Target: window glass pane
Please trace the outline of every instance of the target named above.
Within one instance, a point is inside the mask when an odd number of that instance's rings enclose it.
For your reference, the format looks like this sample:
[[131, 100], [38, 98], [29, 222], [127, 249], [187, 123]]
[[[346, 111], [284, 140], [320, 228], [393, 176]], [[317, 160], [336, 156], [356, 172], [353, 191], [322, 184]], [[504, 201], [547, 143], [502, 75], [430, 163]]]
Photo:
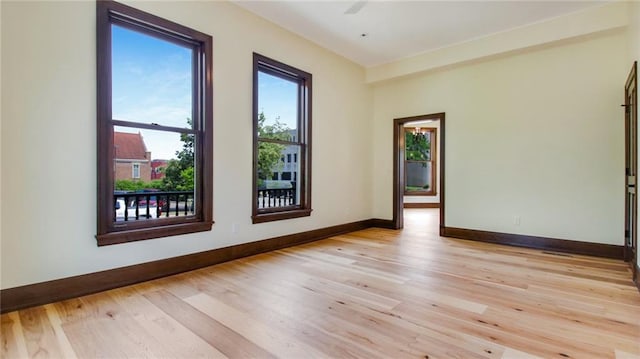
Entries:
[[118, 120], [184, 128], [192, 126], [185, 120], [192, 117], [192, 66], [193, 50], [164, 40], [112, 24], [112, 118]]
[[195, 144], [193, 135], [170, 132], [114, 126], [114, 197], [116, 221], [126, 221], [193, 215], [195, 209], [194, 194], [196, 171], [194, 163], [194, 148]]
[[258, 136], [262, 138], [268, 138], [296, 142], [298, 141], [298, 83], [267, 74], [263, 72], [258, 72]]
[[284, 145], [261, 141], [259, 141], [258, 152], [258, 171], [257, 185], [258, 191], [258, 209], [262, 209], [291, 206], [300, 204], [300, 187], [297, 181], [299, 177], [300, 169], [299, 163], [293, 162], [284, 162], [280, 161], [281, 156], [290, 157], [294, 155], [298, 156], [302, 147], [298, 145]]
[[406, 174], [406, 185], [405, 191], [410, 192], [429, 192], [433, 190], [432, 175], [433, 168], [431, 162], [419, 162], [407, 161], [405, 166]]

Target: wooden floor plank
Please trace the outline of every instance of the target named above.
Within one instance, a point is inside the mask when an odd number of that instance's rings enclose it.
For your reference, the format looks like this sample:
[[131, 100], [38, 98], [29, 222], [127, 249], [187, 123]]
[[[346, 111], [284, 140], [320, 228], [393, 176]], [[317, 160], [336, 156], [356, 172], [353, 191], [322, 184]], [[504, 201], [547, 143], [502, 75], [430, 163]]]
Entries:
[[238, 333], [252, 342], [260, 346], [273, 353], [277, 353], [280, 356], [291, 358], [300, 358], [304, 357], [321, 358], [325, 356], [322, 352], [318, 351], [314, 348], [297, 341], [293, 338], [283, 334], [275, 328], [264, 325], [258, 319], [204, 293], [200, 293], [191, 297], [186, 298], [185, 301], [194, 307], [207, 315]]
[[616, 350], [615, 353], [616, 354], [615, 357], [617, 359], [640, 359], [640, 355], [636, 355], [620, 350]]
[[125, 357], [148, 358], [168, 356], [165, 346], [154, 334], [148, 331], [133, 318], [126, 309], [111, 297], [111, 291], [87, 296], [74, 300], [63, 301], [55, 304], [55, 309], [59, 313], [62, 326], [77, 356], [81, 358], [121, 358]]
[[[274, 290], [268, 286], [261, 286], [264, 281], [252, 282], [239, 280], [233, 281], [226, 280], [230, 273], [234, 273], [233, 278], [241, 278], [240, 274], [236, 275], [238, 267], [245, 270], [249, 267], [230, 264], [219, 270], [203, 274], [195, 280], [203, 292], [221, 300], [259, 320], [267, 326], [274, 328], [303, 343], [323, 352], [329, 358], [372, 358], [381, 357], [379, 353], [366, 346], [355, 345], [346, 338], [341, 336], [325, 321], [318, 323], [307, 318], [320, 314], [296, 303], [314, 304], [316, 300], [308, 290], [301, 292], [299, 288], [280, 285]], [[322, 303], [326, 303], [328, 299], [324, 297]], [[345, 320], [338, 318], [341, 324]], [[319, 303], [313, 307], [324, 305]], [[326, 313], [322, 313], [323, 317], [327, 317]]]
[[143, 295], [149, 291], [138, 291], [136, 287], [131, 286], [111, 291], [108, 294], [113, 297], [144, 329], [157, 340], [162, 353], [169, 357], [202, 358], [226, 358], [226, 356], [170, 316], [154, 305]]
[[62, 327], [62, 323], [59, 316], [58, 312], [52, 304], [48, 304], [43, 306], [44, 308], [48, 319], [55, 333], [55, 336], [58, 342], [59, 347], [63, 357], [67, 359], [73, 359], [77, 358], [77, 357], [69, 341], [67, 336]]
[[203, 313], [170, 293], [162, 290], [143, 294], [149, 301], [169, 315], [228, 357], [232, 358], [241, 357], [272, 358], [273, 355], [251, 341], [212, 318]]
[[440, 237], [438, 233], [438, 209], [405, 209], [405, 230], [370, 228], [299, 246], [262, 254], [132, 286], [2, 315], [2, 358], [54, 357], [81, 358], [165, 357], [172, 358], [278, 357], [283, 358], [485, 358], [493, 359], [568, 358], [640, 358], [640, 294], [631, 281], [628, 264], [616, 260], [550, 252]]
[[0, 357], [3, 358], [28, 358], [27, 348], [18, 312], [9, 312], [1, 316], [1, 335], [2, 349]]
[[45, 308], [42, 306], [25, 309], [19, 312], [20, 320], [22, 324], [22, 330], [27, 348], [28, 356], [34, 358], [58, 358], [62, 357], [62, 352], [54, 329], [50, 322]]

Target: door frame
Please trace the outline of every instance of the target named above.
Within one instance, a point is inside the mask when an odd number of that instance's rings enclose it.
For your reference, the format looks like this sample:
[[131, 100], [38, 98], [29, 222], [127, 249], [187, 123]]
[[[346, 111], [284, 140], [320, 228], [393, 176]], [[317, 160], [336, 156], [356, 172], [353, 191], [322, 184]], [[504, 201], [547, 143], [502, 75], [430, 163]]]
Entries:
[[393, 126], [393, 229], [399, 229], [403, 228], [403, 220], [405, 177], [404, 159], [405, 153], [405, 137], [404, 127], [405, 123], [428, 120], [439, 121], [440, 127], [440, 133], [437, 139], [439, 142], [439, 151], [436, 151], [437, 155], [437, 164], [440, 170], [440, 174], [438, 178], [438, 183], [440, 199], [439, 212], [440, 210], [439, 229], [440, 235], [444, 235], [445, 213], [445, 116], [445, 112], [408, 117], [394, 119]]
[[[629, 215], [629, 207], [630, 207], [628, 194], [630, 169], [629, 170], [631, 145], [628, 140], [632, 137], [634, 139], [636, 152], [633, 157], [636, 161], [635, 166], [637, 173], [637, 134], [638, 130], [637, 107], [637, 60], [632, 67], [629, 75], [625, 84], [625, 101], [624, 105], [625, 111], [625, 216], [624, 257], [625, 261], [629, 261], [631, 266], [633, 281], [638, 285], [637, 260], [638, 253], [637, 234], [637, 200], [635, 201], [633, 211], [635, 215], [630, 220]], [[636, 96], [633, 103], [628, 102], [630, 95], [629, 90], [632, 86], [635, 90]], [[630, 133], [631, 129], [634, 129], [635, 133]], [[638, 175], [636, 172], [636, 184]], [[629, 233], [631, 227], [633, 231]], [[631, 237], [630, 242], [627, 237]], [[634, 120], [633, 124], [629, 123]]]

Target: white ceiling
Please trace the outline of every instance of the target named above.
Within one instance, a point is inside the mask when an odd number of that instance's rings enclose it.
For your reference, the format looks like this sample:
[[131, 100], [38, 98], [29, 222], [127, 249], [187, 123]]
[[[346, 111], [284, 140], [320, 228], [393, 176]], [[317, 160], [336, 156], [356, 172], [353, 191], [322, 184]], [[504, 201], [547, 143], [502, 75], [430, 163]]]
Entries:
[[400, 1], [251, 1], [237, 0], [236, 4], [349, 59], [366, 67], [387, 63], [414, 55], [556, 17], [606, 3], [605, 1]]

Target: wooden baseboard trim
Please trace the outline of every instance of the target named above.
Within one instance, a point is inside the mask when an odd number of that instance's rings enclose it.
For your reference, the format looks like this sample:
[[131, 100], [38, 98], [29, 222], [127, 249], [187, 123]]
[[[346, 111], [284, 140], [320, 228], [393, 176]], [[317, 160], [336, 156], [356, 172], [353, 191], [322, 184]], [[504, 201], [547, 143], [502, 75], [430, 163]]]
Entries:
[[0, 312], [4, 313], [90, 294], [172, 275], [213, 265], [240, 258], [288, 247], [318, 240], [383, 224], [382, 220], [375, 220], [369, 219], [360, 221], [339, 225], [288, 235], [191, 254], [103, 271], [0, 290]]
[[369, 220], [369, 225], [370, 227], [374, 227], [388, 229], [396, 229], [393, 220], [389, 220], [373, 218]]
[[404, 202], [403, 204], [403, 208], [440, 208], [440, 204], [438, 203], [410, 203]]
[[622, 260], [624, 256], [624, 246], [575, 241], [550, 238], [495, 232], [468, 229], [451, 227], [444, 227], [443, 236], [492, 243], [539, 249], [551, 251], [618, 259]]

